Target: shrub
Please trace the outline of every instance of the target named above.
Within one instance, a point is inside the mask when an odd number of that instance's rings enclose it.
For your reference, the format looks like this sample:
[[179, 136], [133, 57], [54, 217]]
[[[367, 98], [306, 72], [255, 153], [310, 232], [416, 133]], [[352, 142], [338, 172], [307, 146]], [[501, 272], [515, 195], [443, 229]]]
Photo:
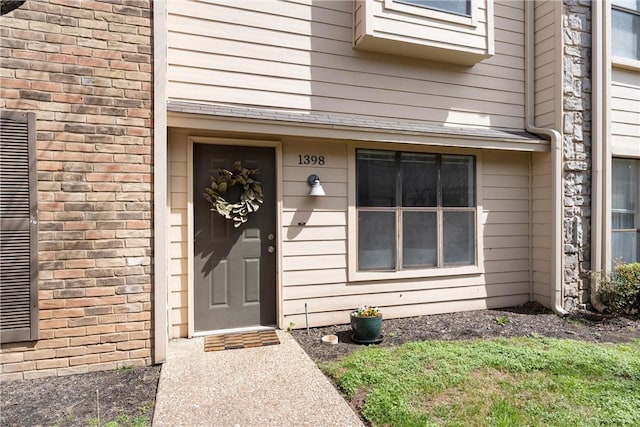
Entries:
[[628, 314], [636, 312], [640, 309], [640, 263], [632, 263], [628, 264], [617, 264], [614, 271], [610, 276], [601, 279], [598, 293], [601, 300], [613, 313], [620, 314]]

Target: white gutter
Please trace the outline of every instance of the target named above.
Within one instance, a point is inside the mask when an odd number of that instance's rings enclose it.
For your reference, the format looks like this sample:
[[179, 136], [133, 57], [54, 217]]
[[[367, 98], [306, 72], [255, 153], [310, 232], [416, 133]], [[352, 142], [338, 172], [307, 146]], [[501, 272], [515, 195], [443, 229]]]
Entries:
[[590, 298], [590, 303], [598, 312], [603, 312], [606, 307], [600, 300], [597, 294], [599, 274], [604, 273], [608, 268], [604, 251], [604, 240], [603, 229], [607, 222], [604, 197], [605, 181], [603, 171], [603, 160], [608, 157], [605, 152], [607, 114], [606, 105], [609, 93], [604, 69], [608, 52], [608, 42], [604, 26], [605, 14], [603, 10], [604, 6], [609, 7], [608, 3], [604, 4], [598, 0], [592, 3], [592, 86], [592, 130], [591, 134], [592, 140], [592, 184], [591, 193], [592, 206], [591, 213], [592, 217], [591, 230], [591, 270], [596, 273], [591, 275]]
[[154, 87], [153, 110], [153, 227], [153, 286], [152, 290], [153, 300], [153, 363], [162, 363], [166, 361], [168, 341], [168, 264], [167, 180], [167, 117], [166, 113], [167, 51], [167, 28], [166, 15], [167, 5], [164, 0], [153, 1], [153, 62], [154, 66], [153, 83]]
[[[528, 132], [548, 136], [550, 140], [551, 154], [551, 220], [552, 224], [551, 235], [551, 308], [557, 314], [563, 316], [569, 313], [562, 307], [563, 291], [563, 235], [562, 231], [563, 221], [563, 183], [562, 179], [563, 165], [562, 135], [556, 129], [535, 127], [535, 117], [534, 105], [535, 99], [535, 52], [534, 48], [535, 40], [535, 29], [534, 24], [535, 14], [534, 1], [525, 1], [525, 127]], [[562, 47], [560, 46], [556, 60], [561, 74], [562, 70]], [[563, 31], [559, 31], [560, 42], [561, 44]], [[555, 92], [561, 97], [562, 89]]]

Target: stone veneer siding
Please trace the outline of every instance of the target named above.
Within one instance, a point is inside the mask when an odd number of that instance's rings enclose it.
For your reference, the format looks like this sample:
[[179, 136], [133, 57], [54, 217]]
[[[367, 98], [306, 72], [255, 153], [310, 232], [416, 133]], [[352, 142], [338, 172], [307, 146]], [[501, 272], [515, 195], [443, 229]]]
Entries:
[[563, 140], [564, 162], [564, 280], [565, 289], [563, 305], [567, 310], [585, 306], [589, 299], [591, 198], [591, 13], [591, 2], [582, 0], [564, 0], [563, 12], [564, 45], [563, 76]]
[[151, 330], [152, 141], [151, 137], [152, 79], [151, 0], [28, 0], [23, 6], [0, 18], [0, 108], [7, 110], [35, 111], [37, 115], [38, 198], [39, 208], [39, 341], [3, 344], [0, 351], [1, 380], [60, 375], [151, 364]]

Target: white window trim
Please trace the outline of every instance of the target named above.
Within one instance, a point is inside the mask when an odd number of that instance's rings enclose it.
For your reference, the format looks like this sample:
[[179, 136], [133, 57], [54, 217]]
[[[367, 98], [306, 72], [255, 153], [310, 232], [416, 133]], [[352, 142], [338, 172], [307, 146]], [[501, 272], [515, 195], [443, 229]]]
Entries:
[[385, 9], [438, 20], [450, 23], [454, 23], [474, 27], [478, 26], [479, 6], [479, 0], [470, 0], [470, 16], [465, 16], [450, 12], [442, 11], [405, 3], [400, 3], [394, 0], [384, 0], [384, 5]]
[[[386, 144], [370, 143], [350, 143], [348, 149], [348, 233], [347, 238], [348, 242], [348, 281], [353, 282], [440, 277], [467, 275], [479, 275], [484, 273], [483, 242], [484, 231], [483, 227], [485, 216], [483, 210], [482, 187], [482, 153], [478, 151], [448, 147], [444, 148], [432, 146], [425, 147], [421, 146], [384, 143]], [[356, 174], [356, 149], [371, 149], [442, 154], [451, 154], [472, 155], [476, 157], [476, 245], [475, 249], [476, 257], [476, 265], [389, 271], [358, 271], [357, 258], [357, 210], [356, 203], [357, 199]]]
[[495, 54], [495, 45], [493, 0], [471, 0], [471, 16], [465, 16], [398, 2], [391, 0], [359, 0], [354, 3], [354, 36], [353, 41], [355, 49], [420, 58], [467, 66], [471, 66]]
[[635, 60], [630, 58], [615, 56], [613, 56], [611, 60], [612, 66], [616, 68], [626, 69], [632, 71], [640, 72], [640, 60]]

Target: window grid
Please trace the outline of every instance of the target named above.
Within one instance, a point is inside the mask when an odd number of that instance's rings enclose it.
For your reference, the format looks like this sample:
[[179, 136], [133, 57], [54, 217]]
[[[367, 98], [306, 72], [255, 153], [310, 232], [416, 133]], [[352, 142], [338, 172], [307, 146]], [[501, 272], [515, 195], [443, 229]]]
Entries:
[[612, 197], [611, 219], [612, 223], [611, 237], [612, 249], [612, 266], [619, 262], [640, 262], [640, 160], [620, 158], [613, 158]]
[[[395, 152], [396, 173], [395, 180], [395, 207], [360, 206], [357, 202], [358, 234], [359, 235], [360, 212], [386, 212], [395, 214], [395, 236], [396, 240], [395, 255], [395, 268], [390, 270], [372, 269], [360, 269], [359, 250], [357, 263], [359, 271], [395, 271], [412, 270], [428, 268], [439, 268], [463, 265], [477, 265], [477, 198], [475, 185], [476, 161], [474, 156], [465, 155], [459, 157], [467, 157], [473, 160], [471, 171], [472, 183], [472, 199], [468, 203], [472, 206], [464, 207], [443, 207], [442, 161], [443, 154], [435, 154], [436, 162], [436, 183], [437, 199], [436, 206], [424, 207], [403, 206], [401, 154], [414, 154], [406, 152]], [[413, 265], [409, 267], [405, 267], [404, 246], [404, 212], [431, 212], [436, 214], [436, 262], [431, 264]], [[452, 262], [446, 263], [444, 257], [444, 216], [445, 212], [469, 212], [473, 214], [473, 240], [472, 244], [473, 258], [472, 263], [456, 263]], [[382, 150], [363, 150], [370, 151], [385, 152]]]
[[637, 38], [640, 34], [640, 0], [612, 0], [611, 11], [612, 50], [614, 56], [636, 60], [640, 60], [640, 43]]
[[464, 16], [471, 16], [471, 9], [470, 0], [444, 0], [446, 1], [438, 0], [393, 0], [397, 3], [402, 3], [421, 8], [434, 10]]

